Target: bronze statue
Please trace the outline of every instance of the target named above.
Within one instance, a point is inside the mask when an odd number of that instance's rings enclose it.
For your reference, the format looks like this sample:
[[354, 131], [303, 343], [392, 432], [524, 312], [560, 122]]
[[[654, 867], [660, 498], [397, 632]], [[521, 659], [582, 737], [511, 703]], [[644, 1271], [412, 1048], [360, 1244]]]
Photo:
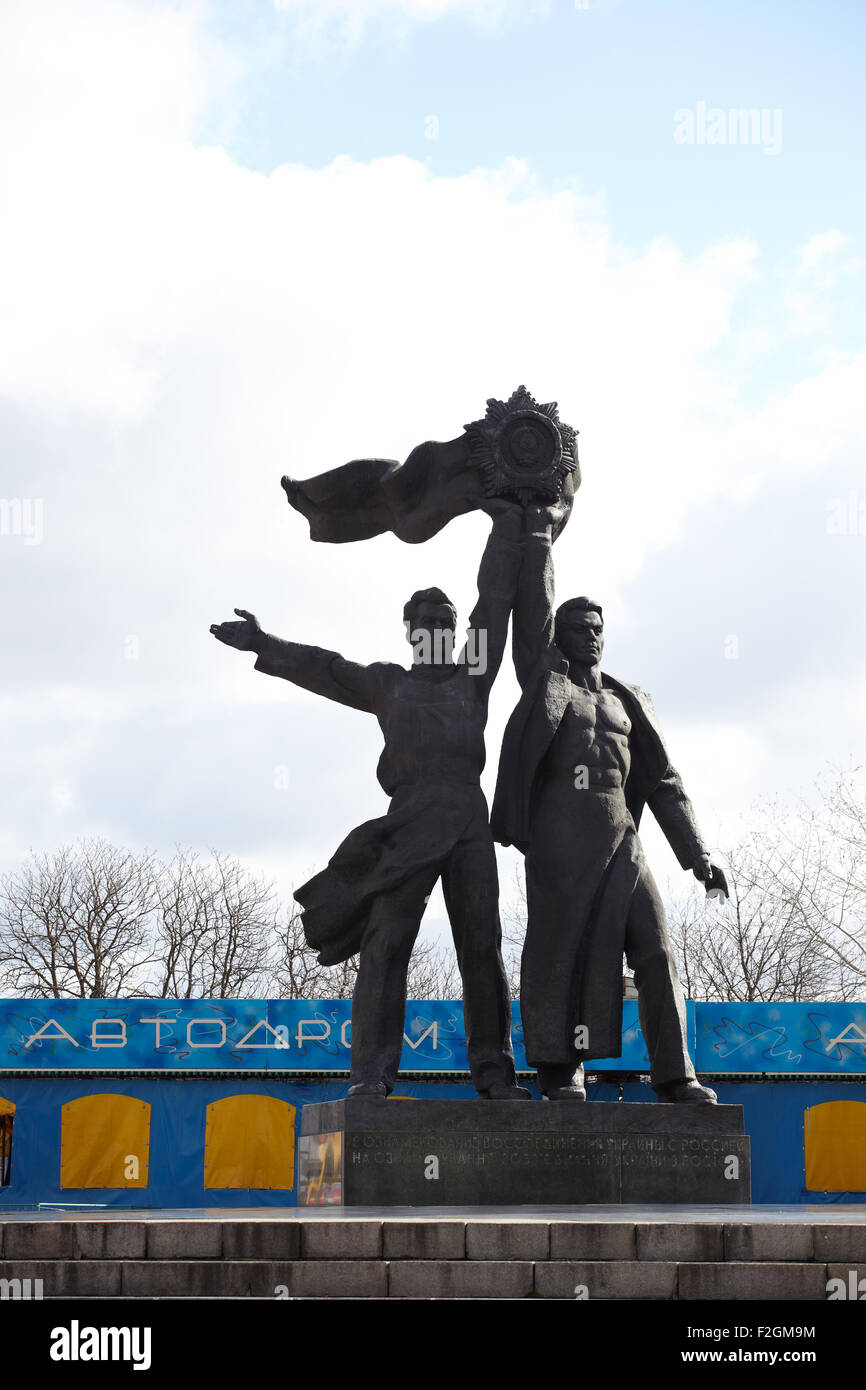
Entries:
[[408, 963], [430, 893], [441, 878], [463, 984], [467, 1050], [473, 1081], [482, 1097], [527, 1100], [530, 1092], [516, 1085], [510, 1033], [510, 999], [502, 960], [496, 860], [486, 801], [480, 786], [489, 694], [502, 660], [527, 537], [542, 504], [556, 501], [556, 533], [565, 526], [580, 479], [573, 429], [559, 420], [556, 403], [540, 404], [521, 386], [507, 401], [489, 400], [486, 417], [471, 424], [457, 441], [420, 445], [403, 465], [380, 459], [357, 460], [301, 484], [285, 477], [281, 482], [292, 505], [306, 516], [314, 539], [338, 543], [365, 538], [389, 529], [411, 543], [428, 538], [455, 516], [478, 507], [495, 518], [478, 575], [478, 602], [471, 616], [468, 642], [455, 661], [452, 651], [457, 614], [443, 590], [430, 588], [411, 595], [403, 614], [415, 658], [410, 671], [389, 662], [358, 665], [333, 652], [286, 641], [264, 633], [252, 613], [235, 608], [239, 621], [212, 625], [211, 631], [222, 643], [258, 654], [255, 668], [376, 716], [386, 741], [376, 775], [391, 799], [388, 813], [351, 831], [325, 869], [296, 891], [306, 938], [327, 965], [361, 954], [353, 998], [350, 1094], [388, 1095], [395, 1085], [402, 1048]]
[[[477, 1090], [488, 1098], [529, 1098], [515, 1083], [508, 993], [502, 961], [494, 837], [526, 853], [528, 921], [521, 976], [521, 1004], [527, 1054], [549, 1099], [584, 1100], [582, 1061], [618, 1056], [621, 1044], [621, 966], [624, 951], [634, 971], [655, 1089], [661, 1100], [714, 1102], [715, 1094], [697, 1083], [687, 1048], [684, 1005], [659, 896], [636, 833], [643, 807], [648, 803], [681, 862], [716, 892], [727, 893], [725, 878], [704, 847], [689, 800], [669, 760], [648, 696], [600, 671], [604, 619], [599, 605], [583, 597], [562, 605], [554, 617], [551, 545], [567, 522], [580, 479], [574, 429], [560, 421], [555, 403], [540, 404], [521, 386], [506, 402], [490, 398], [485, 416], [450, 443], [424, 443], [404, 462], [362, 458], [303, 482], [282, 479], [290, 503], [306, 517], [314, 540], [343, 544], [390, 530], [407, 542], [422, 542], [459, 514], [480, 507], [495, 519], [482, 560], [467, 644], [454, 659], [455, 610], [442, 589], [419, 590], [407, 601], [403, 616], [415, 657], [410, 670], [388, 662], [359, 665], [335, 653], [266, 635], [252, 614], [236, 608], [239, 620], [210, 627], [219, 641], [257, 654], [256, 669], [377, 716], [385, 742], [377, 777], [391, 799], [387, 814], [353, 829], [321, 872], [296, 891], [306, 936], [324, 965], [361, 955], [353, 999], [351, 1093], [385, 1096], [394, 1088], [401, 1054], [408, 965], [429, 894], [441, 877], [462, 978], [469, 1064]], [[523, 694], [505, 732], [491, 826], [480, 785], [489, 694], [501, 663], [512, 609], [514, 659]]]
[[537, 1068], [541, 1091], [553, 1100], [584, 1100], [583, 1061], [618, 1056], [621, 1048], [623, 952], [634, 971], [642, 1030], [650, 1056], [653, 1087], [661, 1101], [714, 1103], [715, 1093], [697, 1083], [687, 1044], [684, 999], [668, 937], [663, 906], [636, 832], [643, 808], [648, 804], [679, 860], [713, 892], [728, 895], [724, 874], [710, 859], [679, 776], [672, 767], [648, 695], [602, 672], [603, 622], [601, 606], [586, 597], [574, 598], [554, 612], [550, 528], [529, 538], [515, 615], [515, 660], [523, 693], [505, 731], [492, 816], [494, 838], [525, 853], [528, 921], [521, 966], [521, 1012], [528, 1060]]

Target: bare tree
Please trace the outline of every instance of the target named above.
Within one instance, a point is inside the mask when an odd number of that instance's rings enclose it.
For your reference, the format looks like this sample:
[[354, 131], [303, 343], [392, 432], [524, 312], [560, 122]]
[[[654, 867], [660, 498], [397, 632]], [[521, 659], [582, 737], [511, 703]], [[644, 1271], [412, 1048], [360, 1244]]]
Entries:
[[297, 999], [341, 999], [351, 997], [357, 973], [358, 958], [354, 957], [336, 966], [327, 967], [319, 964], [317, 951], [307, 943], [303, 929], [300, 910], [293, 907], [275, 929], [279, 952], [271, 971], [271, 988], [277, 997]]
[[204, 860], [195, 852], [179, 847], [170, 863], [159, 866], [155, 876], [157, 903], [154, 932], [159, 967], [150, 987], [158, 998], [215, 998], [244, 997], [267, 983], [278, 927], [278, 908], [272, 883], [250, 873], [238, 860], [214, 850], [211, 860]]
[[153, 856], [115, 847], [96, 837], [51, 853], [31, 854], [20, 869], [0, 879], [0, 987], [9, 992], [37, 997], [108, 997], [139, 992], [144, 970], [152, 959], [151, 925], [156, 902]]
[[751, 808], [747, 823], [728, 851], [730, 904], [705, 903], [696, 891], [670, 902], [669, 917], [681, 975], [689, 996], [697, 999], [788, 1001], [808, 999], [847, 1000], [862, 992], [866, 978], [866, 805], [856, 769], [819, 786], [820, 802], [816, 809], [801, 800], [790, 807], [774, 802]]
[[277, 906], [272, 886], [246, 870], [238, 860], [217, 852], [208, 861], [180, 847], [169, 864], [151, 854], [128, 851], [94, 838], [47, 854], [32, 854], [20, 869], [0, 879], [0, 988], [10, 993], [42, 997], [116, 997], [133, 994], [172, 998], [244, 996], [266, 980], [276, 945]]
[[513, 879], [514, 897], [501, 907], [502, 929], [502, 952], [510, 994], [513, 1000], [519, 999], [520, 991], [520, 965], [524, 939], [526, 934], [527, 912], [525, 874], [519, 865], [515, 865]]
[[810, 815], [810, 828], [821, 870], [814, 891], [810, 891], [806, 908], [818, 948], [830, 952], [844, 984], [844, 999], [861, 996], [866, 985], [866, 779], [863, 767], [852, 767], [845, 769], [834, 768], [818, 784], [821, 799], [819, 809]]
[[[360, 959], [356, 955], [337, 965], [325, 967], [319, 963], [316, 950], [309, 946], [304, 935], [300, 911], [294, 908], [276, 930], [280, 954], [271, 974], [272, 987], [280, 998], [341, 999], [352, 997]], [[410, 961], [407, 982], [407, 997], [411, 999], [459, 999], [462, 995], [462, 983], [453, 949], [433, 941], [416, 942]]]
[[433, 1000], [437, 999], [458, 1000], [462, 998], [463, 986], [454, 949], [450, 943], [442, 943], [431, 940], [423, 940], [417, 943], [410, 960], [407, 987], [407, 998], [413, 1000]]
[[699, 888], [668, 902], [667, 911], [670, 933], [684, 990], [691, 999], [727, 1001], [790, 1001], [830, 997], [838, 989], [829, 953], [817, 950], [808, 922], [803, 917], [796, 899], [788, 901], [774, 892], [766, 862], [752, 860], [747, 847], [740, 845], [729, 851], [727, 876], [731, 895], [729, 903], [708, 902]]
[[[357, 978], [358, 958], [325, 968], [305, 939], [298, 909], [281, 910], [272, 884], [248, 872], [239, 861], [216, 851], [209, 860], [180, 847], [167, 865], [149, 853], [118, 848], [101, 839], [88, 839], [50, 853], [31, 854], [21, 868], [0, 878], [0, 991], [37, 997], [106, 997], [145, 993], [165, 998], [242, 997], [255, 992], [293, 998], [349, 998]], [[700, 889], [669, 897], [668, 920], [684, 987], [691, 998], [714, 1000], [852, 1000], [866, 989], [866, 785], [861, 767], [827, 774], [815, 805], [773, 803], [752, 809], [728, 851], [730, 903], [707, 903]], [[409, 962], [408, 995], [412, 999], [459, 998], [463, 990], [452, 946], [422, 938]], [[503, 906], [503, 952], [512, 998], [519, 996], [519, 964], [526, 919], [524, 876], [516, 869], [513, 900]]]

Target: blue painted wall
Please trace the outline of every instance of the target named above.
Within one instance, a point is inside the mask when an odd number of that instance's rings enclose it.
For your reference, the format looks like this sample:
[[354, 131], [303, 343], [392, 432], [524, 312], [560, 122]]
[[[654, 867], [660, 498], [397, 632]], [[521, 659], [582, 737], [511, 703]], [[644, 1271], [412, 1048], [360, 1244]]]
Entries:
[[[295, 1192], [203, 1189], [205, 1112], [208, 1103], [228, 1095], [254, 1093], [284, 1099], [297, 1108], [298, 1131], [303, 1104], [344, 1096], [349, 1082], [246, 1078], [228, 1079], [95, 1078], [87, 1079], [20, 1078], [0, 1076], [0, 1094], [16, 1104], [11, 1185], [0, 1189], [0, 1205], [25, 1206], [51, 1202], [101, 1204], [117, 1207], [294, 1206]], [[751, 1136], [753, 1202], [779, 1204], [866, 1201], [866, 1193], [822, 1194], [805, 1191], [803, 1112], [809, 1106], [831, 1100], [866, 1101], [866, 1083], [810, 1082], [714, 1082], [720, 1101], [744, 1106], [746, 1132]], [[152, 1105], [149, 1187], [135, 1190], [61, 1190], [59, 1184], [61, 1106], [83, 1095], [106, 1092], [136, 1096]], [[476, 1095], [468, 1082], [406, 1081], [397, 1086], [397, 1094], [432, 1098]], [[647, 1085], [636, 1082], [624, 1085], [623, 1100], [653, 1103], [654, 1095]], [[613, 1084], [601, 1082], [590, 1089], [590, 1099], [617, 1102], [619, 1091]]]

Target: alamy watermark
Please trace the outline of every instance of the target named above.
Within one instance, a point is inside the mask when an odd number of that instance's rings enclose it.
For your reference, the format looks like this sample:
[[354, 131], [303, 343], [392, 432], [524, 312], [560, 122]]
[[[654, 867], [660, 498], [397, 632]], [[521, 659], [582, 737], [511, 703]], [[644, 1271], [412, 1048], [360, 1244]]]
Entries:
[[60, 1325], [52, 1329], [49, 1356], [54, 1361], [123, 1361], [132, 1363], [134, 1371], [147, 1370], [151, 1367], [151, 1327], [81, 1326], [79, 1320], [72, 1319], [69, 1326]]
[[406, 626], [407, 634], [413, 649], [413, 666], [426, 665], [438, 666], [452, 664], [466, 664], [470, 675], [484, 675], [487, 670], [487, 633], [485, 628], [468, 628], [466, 644], [454, 661], [455, 632], [452, 628], [411, 629], [408, 620]]
[[828, 1301], [866, 1301], [866, 1278], [860, 1277], [859, 1270], [848, 1269], [847, 1274], [847, 1279], [840, 1277], [833, 1277], [828, 1280], [825, 1287]]
[[674, 141], [682, 145], [740, 146], [759, 146], [765, 155], [779, 155], [782, 149], [782, 108], [733, 108], [709, 107], [705, 101], [699, 100], [694, 109], [680, 108], [674, 112]]
[[826, 508], [826, 532], [832, 535], [866, 535], [866, 495], [862, 495], [855, 489], [851, 489], [845, 498], [834, 498], [827, 501]]
[[0, 1278], [0, 1301], [12, 1300], [16, 1301], [43, 1300], [43, 1281], [40, 1277], [36, 1279], [26, 1278]]
[[44, 503], [42, 498], [0, 498], [0, 537], [20, 537], [24, 545], [41, 545], [44, 538]]

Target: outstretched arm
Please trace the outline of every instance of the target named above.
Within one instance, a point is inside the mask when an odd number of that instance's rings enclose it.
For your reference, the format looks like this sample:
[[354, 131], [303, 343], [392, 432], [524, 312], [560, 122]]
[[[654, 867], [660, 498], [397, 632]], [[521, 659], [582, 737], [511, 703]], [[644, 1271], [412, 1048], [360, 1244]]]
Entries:
[[253, 651], [258, 655], [254, 669], [286, 679], [301, 687], [351, 707], [373, 713], [380, 687], [382, 666], [378, 663], [366, 666], [346, 660], [337, 653], [303, 644], [286, 641], [263, 632], [255, 615], [236, 607], [235, 612], [242, 621], [211, 625], [210, 631], [220, 641], [239, 650]]

